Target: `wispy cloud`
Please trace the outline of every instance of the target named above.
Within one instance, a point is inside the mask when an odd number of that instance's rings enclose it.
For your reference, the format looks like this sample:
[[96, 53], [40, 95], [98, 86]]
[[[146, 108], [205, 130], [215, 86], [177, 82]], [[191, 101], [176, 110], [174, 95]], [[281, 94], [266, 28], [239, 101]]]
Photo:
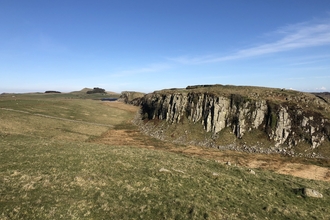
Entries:
[[119, 71], [110, 75], [113, 77], [123, 77], [131, 75], [141, 74], [157, 72], [162, 71], [166, 69], [170, 68], [170, 65], [166, 64], [153, 64], [148, 66], [134, 69], [131, 69]]
[[192, 57], [183, 56], [175, 58], [170, 59], [170, 60], [184, 64], [193, 64], [212, 63], [253, 57], [276, 53], [293, 50], [301, 48], [313, 47], [318, 46], [326, 45], [330, 45], [330, 24], [328, 20], [326, 22], [318, 23], [302, 23], [294, 25], [287, 26], [279, 29], [274, 32], [278, 39], [274, 41], [269, 43], [265, 43], [254, 46], [244, 49], [238, 50], [237, 52], [223, 56], [208, 55], [196, 57], [190, 58]]
[[327, 88], [323, 86], [319, 88], [316, 88], [317, 91], [327, 91]]

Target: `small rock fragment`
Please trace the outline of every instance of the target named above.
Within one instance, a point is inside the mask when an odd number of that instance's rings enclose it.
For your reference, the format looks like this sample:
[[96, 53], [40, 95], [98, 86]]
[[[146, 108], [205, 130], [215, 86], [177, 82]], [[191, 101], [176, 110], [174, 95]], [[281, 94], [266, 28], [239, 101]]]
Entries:
[[161, 172], [171, 172], [171, 171], [164, 168], [162, 168], [158, 171]]
[[309, 197], [319, 198], [323, 198], [323, 195], [319, 192], [313, 189], [307, 188], [303, 188], [302, 191], [304, 196]]
[[175, 169], [172, 169], [172, 170], [177, 172], [184, 173], [183, 171]]

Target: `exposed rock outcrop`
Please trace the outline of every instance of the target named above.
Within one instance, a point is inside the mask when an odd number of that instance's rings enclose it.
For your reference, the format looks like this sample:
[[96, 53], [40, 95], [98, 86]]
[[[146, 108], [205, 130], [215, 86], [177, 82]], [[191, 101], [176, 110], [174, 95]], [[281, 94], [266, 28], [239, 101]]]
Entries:
[[135, 106], [137, 106], [141, 104], [141, 98], [146, 94], [132, 91], [123, 91], [120, 96], [119, 101], [123, 102], [127, 104], [137, 105]]
[[[273, 92], [277, 90], [267, 90], [267, 94], [245, 93], [248, 95], [243, 95], [239, 93], [217, 92], [211, 91], [210, 93], [205, 87], [203, 92], [198, 88], [191, 88], [184, 90], [165, 90], [148, 94], [141, 99], [141, 104], [142, 108], [141, 112], [143, 119], [152, 120], [156, 119], [160, 120], [164, 120], [170, 124], [179, 124], [186, 120], [190, 123], [201, 123], [206, 132], [210, 132], [215, 135], [229, 127], [239, 140], [248, 132], [257, 129], [267, 134], [270, 140], [274, 141], [276, 147], [280, 146], [284, 144], [290, 147], [295, 146], [301, 142], [309, 143], [312, 148], [316, 148], [326, 140], [330, 140], [330, 123], [328, 118], [319, 111], [314, 111], [314, 107], [319, 109], [325, 110], [329, 107], [327, 103], [316, 98], [314, 99], [306, 98], [303, 93], [295, 92]], [[313, 108], [304, 107], [309, 105]], [[303, 94], [300, 97], [296, 94]]]
[[302, 192], [305, 197], [321, 198], [323, 198], [323, 195], [319, 192], [313, 189], [308, 188], [304, 188], [303, 187]]

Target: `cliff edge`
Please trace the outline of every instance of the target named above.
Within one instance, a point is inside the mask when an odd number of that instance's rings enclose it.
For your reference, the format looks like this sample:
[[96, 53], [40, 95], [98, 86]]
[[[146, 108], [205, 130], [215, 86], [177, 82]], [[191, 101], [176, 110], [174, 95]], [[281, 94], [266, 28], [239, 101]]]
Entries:
[[201, 86], [189, 86], [184, 89], [175, 89], [156, 91], [146, 95], [140, 100], [141, 110], [141, 117], [140, 126], [145, 132], [158, 138], [184, 144], [194, 144], [219, 148], [262, 153], [280, 153], [292, 156], [324, 157], [330, 158], [330, 105], [326, 100], [318, 95], [289, 90], [257, 87], [212, 85], [203, 85]]

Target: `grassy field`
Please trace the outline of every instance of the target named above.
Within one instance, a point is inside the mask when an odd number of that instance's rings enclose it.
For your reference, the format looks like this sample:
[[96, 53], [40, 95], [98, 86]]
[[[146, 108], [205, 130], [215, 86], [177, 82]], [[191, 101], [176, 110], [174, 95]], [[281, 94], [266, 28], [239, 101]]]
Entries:
[[[188, 154], [168, 152], [168, 144], [139, 134], [136, 128], [128, 122], [134, 117], [136, 108], [119, 103], [107, 103], [86, 98], [79, 98], [64, 94], [28, 94], [30, 95], [0, 95], [0, 219], [330, 219], [330, 182], [303, 179], [259, 169], [254, 170], [256, 174], [251, 174], [248, 168], [233, 165], [229, 166], [214, 160]], [[304, 197], [299, 189], [305, 187], [316, 189], [324, 195], [322, 199]], [[185, 146], [174, 146], [180, 152], [184, 152]]]

